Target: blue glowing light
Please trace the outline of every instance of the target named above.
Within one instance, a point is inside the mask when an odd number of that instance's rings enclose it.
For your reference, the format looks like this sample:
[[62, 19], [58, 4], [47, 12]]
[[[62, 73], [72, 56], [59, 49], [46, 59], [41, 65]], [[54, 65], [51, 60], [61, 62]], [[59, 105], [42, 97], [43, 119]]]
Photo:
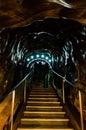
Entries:
[[35, 56], [38, 58], [41, 56], [38, 54]]
[[41, 57], [42, 58], [46, 57], [42, 54]]
[[33, 57], [35, 56], [31, 55], [31, 59], [35, 58]]
[[35, 54], [30, 54], [27, 58], [27, 62], [30, 63], [34, 61], [38, 60], [37, 64], [39, 61], [40, 60], [42, 60], [40, 61], [44, 63], [43, 64], [46, 62], [50, 64], [53, 62], [52, 57], [45, 53], [46, 54], [42, 53], [33, 53]]
[[47, 55], [45, 58], [47, 61], [49, 59]]
[[50, 58], [49, 60], [50, 64], [52, 61]]
[[30, 61], [30, 58], [27, 58], [27, 61]]

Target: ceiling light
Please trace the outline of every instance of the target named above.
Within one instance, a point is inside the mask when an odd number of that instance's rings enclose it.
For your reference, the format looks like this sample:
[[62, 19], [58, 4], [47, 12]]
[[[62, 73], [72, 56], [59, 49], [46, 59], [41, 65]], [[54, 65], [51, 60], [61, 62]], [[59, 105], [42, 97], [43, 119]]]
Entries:
[[32, 59], [35, 57], [32, 55], [31, 58]]
[[35, 56], [38, 58], [41, 56], [38, 54]]
[[48, 60], [48, 56], [46, 56], [45, 59]]
[[42, 54], [41, 57], [42, 58], [46, 57]]
[[50, 58], [49, 60], [50, 64], [52, 61]]
[[30, 61], [30, 58], [27, 58], [27, 61]]

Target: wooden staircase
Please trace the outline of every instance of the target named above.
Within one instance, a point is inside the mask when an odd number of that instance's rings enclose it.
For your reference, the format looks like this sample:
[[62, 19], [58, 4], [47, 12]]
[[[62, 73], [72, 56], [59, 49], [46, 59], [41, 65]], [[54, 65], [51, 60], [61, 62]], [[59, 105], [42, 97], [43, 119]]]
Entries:
[[27, 99], [27, 100], [24, 112], [23, 113], [22, 117], [20, 121], [20, 123], [17, 129], [18, 130], [74, 130], [74, 129], [71, 125], [69, 118], [67, 116], [65, 110], [64, 112], [64, 108], [61, 103], [58, 99], [56, 94], [53, 89], [53, 88], [49, 87], [51, 88], [35, 87], [34, 86], [28, 98]]

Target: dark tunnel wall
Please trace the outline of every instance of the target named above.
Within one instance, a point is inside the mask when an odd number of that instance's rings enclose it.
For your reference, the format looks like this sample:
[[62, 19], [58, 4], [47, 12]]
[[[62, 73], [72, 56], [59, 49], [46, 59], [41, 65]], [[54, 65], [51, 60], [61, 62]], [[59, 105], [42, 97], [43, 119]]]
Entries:
[[[74, 83], [76, 81], [86, 84], [86, 34], [86, 26], [79, 23], [79, 22], [63, 18], [45, 18], [47, 19], [35, 21], [32, 23], [28, 25], [22, 27], [12, 28], [2, 28], [0, 31], [0, 81], [0, 98], [1, 100], [4, 95], [4, 94], [12, 88], [13, 88], [15, 84], [16, 84], [26, 75], [27, 71], [25, 59], [26, 56], [31, 52], [39, 50], [48, 50], [53, 55], [55, 59], [54, 70], [55, 70], [64, 76], [65, 72], [68, 79], [69, 80]], [[15, 78], [15, 76], [17, 77], [19, 78]]]

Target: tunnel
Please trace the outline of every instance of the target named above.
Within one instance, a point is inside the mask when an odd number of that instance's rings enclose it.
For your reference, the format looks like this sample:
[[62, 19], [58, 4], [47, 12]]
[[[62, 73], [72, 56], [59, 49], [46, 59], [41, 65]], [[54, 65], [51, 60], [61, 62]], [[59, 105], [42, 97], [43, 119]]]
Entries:
[[[80, 82], [85, 85], [85, 73], [86, 53], [85, 55], [86, 48], [85, 44], [86, 40], [86, 27], [78, 22], [76, 21], [71, 20], [62, 18], [61, 19], [53, 18], [47, 18], [43, 20], [36, 21], [26, 26], [14, 28], [11, 28], [1, 29], [0, 35], [1, 37], [0, 44], [1, 42], [1, 48], [0, 52], [1, 52], [0, 57], [1, 61], [0, 65], [1, 73], [1, 80], [0, 84], [1, 88], [0, 87], [1, 99], [5, 93], [6, 95], [6, 91], [9, 91], [30, 71], [29, 62], [33, 62], [30, 60], [34, 60], [34, 63], [36, 58], [38, 58], [38, 60], [44, 60], [51, 63], [52, 68], [62, 76], [66, 75], [67, 80], [68, 80], [73, 83], [76, 84], [76, 82]], [[15, 79], [15, 75], [17, 75], [18, 79]]]
[[[1, 110], [2, 110], [4, 102], [19, 86], [24, 80], [25, 82], [22, 86], [29, 84], [28, 92], [30, 96], [31, 91], [33, 91], [34, 87], [40, 92], [42, 86], [43, 91], [48, 95], [47, 91], [52, 86], [55, 93], [68, 113], [68, 108], [65, 106], [69, 107], [72, 114], [68, 115], [75, 115], [76, 121], [78, 122], [75, 129], [78, 130], [85, 130], [86, 128], [85, 123], [86, 125], [86, 65], [86, 29], [85, 8], [86, 2], [83, 0], [82, 3], [80, 1], [76, 2], [70, 1], [65, 1], [57, 0], [59, 1], [46, 0], [42, 1], [38, 0], [37, 2], [32, 0], [32, 1], [23, 0], [11, 1], [6, 2], [0, 2], [1, 12], [0, 16], [1, 20], [0, 25], [0, 104]], [[16, 118], [17, 114], [22, 105], [22, 95], [18, 102], [18, 107], [13, 118]], [[7, 116], [7, 120], [3, 126], [3, 129], [9, 130], [9, 122], [6, 126], [6, 122], [9, 120], [10, 116]], [[23, 92], [23, 87], [19, 87], [22, 88], [18, 90], [17, 95]], [[37, 100], [39, 103], [41, 98], [36, 97], [35, 100]], [[4, 110], [0, 116], [3, 117]], [[80, 101], [80, 91], [82, 98]], [[24, 130], [19, 128], [18, 128], [15, 130]], [[54, 128], [58, 123], [56, 125], [54, 121]], [[28, 79], [27, 83], [25, 79]], [[84, 127], [82, 126], [84, 121]], [[47, 129], [43, 125], [43, 128]], [[32, 102], [32, 99], [29, 101]], [[9, 101], [7, 100], [6, 104]], [[43, 119], [41, 120], [46, 122]], [[36, 130], [35, 124], [34, 127]], [[37, 127], [39, 128], [37, 123]], [[53, 119], [56, 121], [58, 120]], [[43, 99], [42, 98], [41, 103]], [[82, 107], [79, 106], [82, 105]], [[53, 103], [54, 105], [54, 100]], [[12, 126], [11, 129], [12, 130]]]

